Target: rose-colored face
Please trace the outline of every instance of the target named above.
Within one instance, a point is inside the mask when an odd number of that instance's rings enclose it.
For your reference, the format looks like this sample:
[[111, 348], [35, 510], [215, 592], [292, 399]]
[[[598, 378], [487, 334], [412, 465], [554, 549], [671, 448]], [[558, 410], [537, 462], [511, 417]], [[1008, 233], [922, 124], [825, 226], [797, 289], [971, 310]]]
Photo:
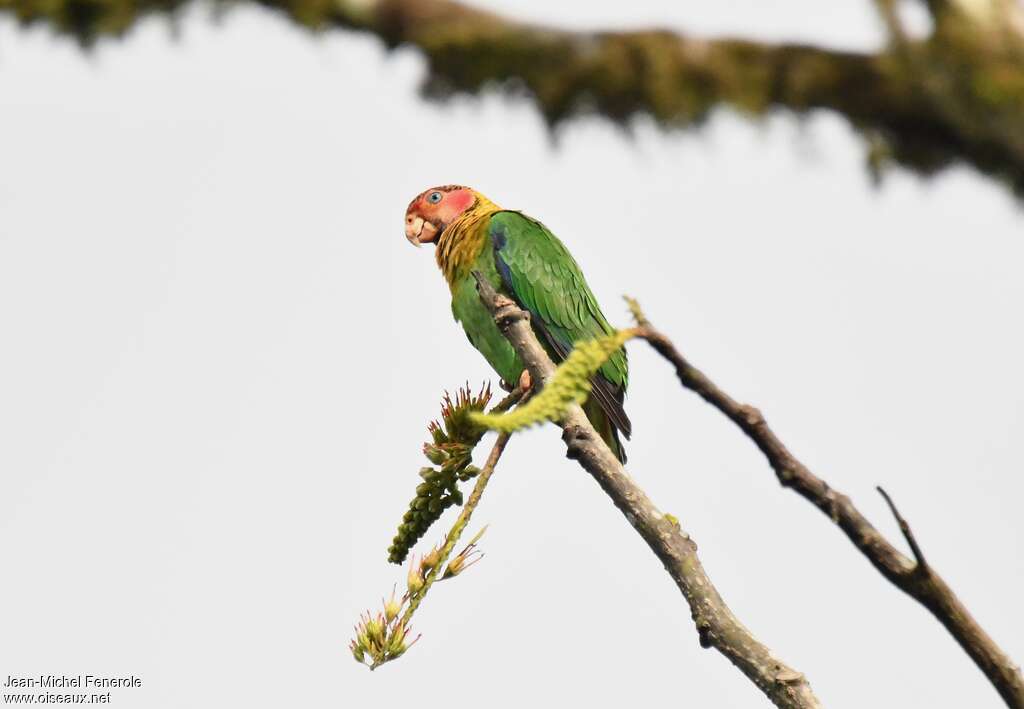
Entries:
[[417, 246], [427, 243], [436, 243], [446, 227], [454, 221], [467, 209], [472, 206], [476, 198], [472, 191], [466, 187], [450, 185], [431, 188], [421, 193], [410, 204], [405, 215], [405, 235], [410, 242]]

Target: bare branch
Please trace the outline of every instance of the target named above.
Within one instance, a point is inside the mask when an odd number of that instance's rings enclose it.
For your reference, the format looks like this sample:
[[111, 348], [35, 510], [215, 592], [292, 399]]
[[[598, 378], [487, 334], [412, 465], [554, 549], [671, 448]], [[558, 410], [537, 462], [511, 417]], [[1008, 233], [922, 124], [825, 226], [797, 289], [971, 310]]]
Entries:
[[916, 563], [901, 553], [864, 517], [847, 496], [835, 490], [792, 455], [756, 408], [737, 402], [688, 361], [665, 335], [658, 331], [642, 315], [633, 300], [629, 305], [637, 315], [640, 326], [638, 334], [675, 367], [678, 379], [684, 387], [695, 392], [736, 424], [765, 455], [782, 485], [793, 490], [817, 507], [842, 530], [857, 548], [885, 578], [923, 605], [941, 622], [991, 682], [1011, 709], [1024, 709], [1024, 680], [1020, 669], [980, 626], [965, 606], [945, 582], [925, 561], [922, 553], [907, 523], [899, 514], [888, 495], [880, 488], [915, 556]]
[[915, 571], [918, 573], [928, 573], [928, 566], [921, 550], [906, 520], [902, 517], [888, 493], [880, 486], [876, 486], [876, 489], [884, 499], [889, 507], [900, 528], [901, 532], [911, 548], [916, 561], [916, 566]]
[[[697, 546], [673, 516], [661, 513], [631, 477], [593, 428], [580, 407], [573, 403], [561, 424], [568, 457], [578, 461], [596, 480], [661, 561], [689, 604], [701, 646], [715, 648], [741, 670], [777, 707], [809, 709], [820, 705], [804, 675], [785, 664], [745, 628], [726, 605], [703, 568], [697, 555]], [[512, 301], [497, 294], [487, 280], [477, 276], [481, 299], [493, 315], [498, 326], [527, 367], [535, 386], [543, 386], [555, 372], [555, 366], [537, 340], [526, 314]]]

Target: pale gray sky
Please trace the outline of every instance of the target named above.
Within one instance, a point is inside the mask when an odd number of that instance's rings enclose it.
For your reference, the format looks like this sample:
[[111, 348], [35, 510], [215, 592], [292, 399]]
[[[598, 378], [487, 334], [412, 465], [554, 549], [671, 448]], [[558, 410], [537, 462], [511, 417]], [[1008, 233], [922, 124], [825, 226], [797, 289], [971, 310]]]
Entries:
[[[445, 287], [429, 251], [409, 248], [399, 225], [409, 198], [428, 185], [460, 181], [544, 220], [572, 249], [612, 321], [628, 322], [620, 294], [632, 293], [689, 356], [735, 396], [760, 406], [792, 449], [896, 540], [898, 532], [873, 486], [884, 483], [913, 525], [929, 558], [1006, 650], [1024, 661], [1024, 519], [1024, 458], [1023, 213], [1003, 189], [960, 168], [929, 182], [896, 171], [879, 192], [868, 184], [861, 147], [842, 120], [822, 113], [802, 123], [780, 116], [756, 126], [722, 113], [700, 134], [664, 133], [641, 120], [632, 139], [597, 119], [575, 122], [554, 146], [531, 107], [495, 97], [436, 106], [416, 98], [423, 62], [413, 50], [387, 55], [375, 39], [334, 32], [313, 38], [265, 12], [245, 7], [215, 27], [202, 10], [187, 12], [178, 41], [156, 20], [86, 56], [66, 41], [0, 21], [0, 386], [0, 674], [137, 674], [145, 686], [113, 693], [119, 708], [549, 705], [570, 700], [598, 708], [648, 701], [695, 708], [766, 706], [764, 698], [721, 657], [698, 647], [688, 610], [660, 565], [587, 475], [565, 457], [556, 429], [539, 429], [514, 438], [472, 526], [490, 522], [484, 563], [429, 595], [414, 624], [425, 636], [405, 658], [371, 675], [347, 654], [351, 624], [405, 575], [384, 553], [416, 483], [426, 425], [443, 390], [492, 376], [451, 319]], [[635, 425], [629, 468], [658, 504], [683, 520], [724, 597], [747, 626], [808, 678], [826, 706], [999, 707], [995, 691], [927, 612], [882, 580], [816, 509], [779, 487], [762, 457], [726, 420], [677, 385], [667, 366], [642, 347], [633, 347], [629, 410]], [[868, 2], [630, 3], [613, 7], [504, 0], [490, 5], [573, 26], [667, 26], [872, 48], [881, 38]]]

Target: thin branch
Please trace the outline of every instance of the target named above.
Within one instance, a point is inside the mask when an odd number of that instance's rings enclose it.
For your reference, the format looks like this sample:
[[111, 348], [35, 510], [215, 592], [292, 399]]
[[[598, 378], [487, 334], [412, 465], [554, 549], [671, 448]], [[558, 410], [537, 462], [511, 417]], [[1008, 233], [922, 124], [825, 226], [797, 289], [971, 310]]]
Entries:
[[[580, 407], [573, 403], [561, 423], [568, 456], [578, 461], [596, 480], [661, 561], [688, 603], [703, 647], [713, 647], [731, 661], [778, 707], [809, 709], [820, 705], [804, 675], [785, 664], [745, 628], [726, 605], [703, 568], [697, 554], [697, 546], [672, 515], [661, 513], [625, 470], [591, 425]], [[529, 323], [529, 316], [510, 300], [497, 294], [487, 280], [478, 276], [478, 289], [482, 301], [494, 317], [499, 328], [525, 364], [536, 387], [543, 386], [555, 372], [555, 366], [539, 343]]]
[[502, 413], [506, 412], [514, 406], [520, 403], [525, 403], [524, 395], [524, 391], [517, 386], [512, 388], [504, 398], [487, 412], [492, 414], [497, 413]]
[[911, 549], [916, 561], [916, 571], [919, 573], [928, 573], [929, 568], [922, 552], [906, 520], [902, 517], [888, 493], [880, 486], [876, 486], [876, 489], [884, 499], [889, 507], [891, 512], [896, 520], [903, 535]]
[[[412, 617], [435, 582], [455, 577], [481, 559], [483, 555], [475, 546], [486, 529], [486, 525], [455, 558], [449, 561], [453, 550], [470, 519], [507, 444], [511, 434], [502, 432], [497, 438], [482, 469], [478, 472], [476, 483], [440, 549], [434, 549], [418, 562], [411, 558], [406, 593], [397, 602], [393, 592], [390, 600], [384, 602], [384, 611], [374, 614], [368, 610], [354, 627], [355, 635], [349, 646], [357, 663], [368, 665], [371, 671], [402, 656], [420, 637], [407, 644]], [[489, 412], [500, 414], [530, 396], [517, 386]], [[490, 397], [481, 391], [481, 399], [485, 402]], [[456, 401], [468, 401], [468, 392], [465, 399], [460, 395]], [[446, 402], [449, 406], [452, 402], [446, 396]]]
[[445, 542], [440, 551], [439, 559], [426, 576], [421, 590], [410, 598], [409, 605], [402, 618], [402, 623], [406, 625], [441, 572], [469, 521], [509, 440], [510, 434], [503, 433], [498, 435], [486, 462], [478, 476], [475, 484], [459, 515], [446, 537]]
[[790, 452], [769, 426], [759, 409], [737, 402], [688, 361], [665, 335], [654, 328], [640, 312], [634, 301], [627, 299], [640, 325], [638, 334], [675, 367], [677, 377], [684, 387], [693, 391], [735, 423], [762, 451], [784, 487], [790, 488], [817, 507], [842, 530], [856, 547], [886, 579], [926, 607], [946, 628], [991, 682], [1011, 709], [1024, 709], [1024, 680], [1020, 669], [980, 626], [960, 600], [933, 568], [925, 565], [924, 558], [910, 529], [889, 498], [880, 488], [917, 560], [910, 559], [896, 549], [860, 512], [846, 495], [840, 493], [814, 474]]

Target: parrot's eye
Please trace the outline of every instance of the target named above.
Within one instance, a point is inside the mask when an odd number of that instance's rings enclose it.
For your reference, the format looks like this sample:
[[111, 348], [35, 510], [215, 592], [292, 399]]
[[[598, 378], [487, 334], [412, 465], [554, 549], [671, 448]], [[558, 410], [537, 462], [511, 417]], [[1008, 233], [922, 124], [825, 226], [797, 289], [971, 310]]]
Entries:
[[433, 191], [428, 197], [428, 201], [433, 204], [439, 203], [442, 199], [442, 193], [438, 191]]

